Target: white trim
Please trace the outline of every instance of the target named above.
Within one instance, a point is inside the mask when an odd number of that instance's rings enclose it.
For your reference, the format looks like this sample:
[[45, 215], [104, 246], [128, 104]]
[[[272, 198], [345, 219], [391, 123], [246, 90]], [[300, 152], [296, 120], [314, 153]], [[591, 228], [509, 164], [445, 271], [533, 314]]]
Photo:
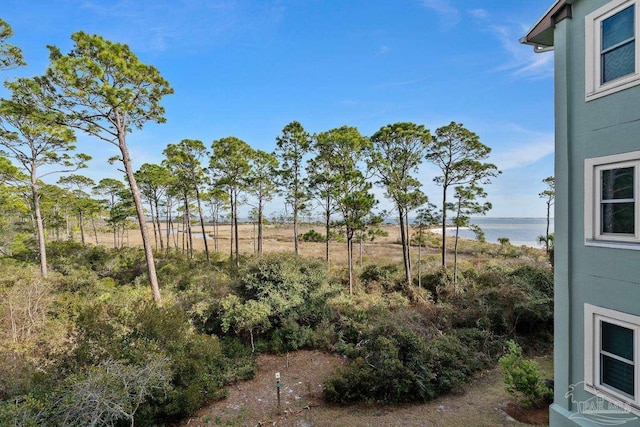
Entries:
[[[589, 393], [594, 394], [618, 405], [622, 402], [636, 415], [640, 415], [640, 341], [640, 317], [634, 315], [584, 303], [584, 390]], [[623, 392], [619, 392], [609, 386], [600, 383], [600, 324], [601, 320], [633, 330], [634, 342], [634, 390], [635, 396], [630, 396]]]
[[590, 239], [585, 239], [584, 244], [586, 245], [584, 246], [600, 247], [614, 249], [618, 249], [633, 250], [640, 251], [640, 245], [636, 243], [613, 242], [607, 241], [602, 241]]
[[[596, 246], [612, 248], [640, 250], [640, 150], [595, 158], [585, 159], [584, 164], [584, 241], [586, 246]], [[614, 169], [623, 167], [634, 167], [634, 201], [635, 229], [633, 235], [625, 234], [607, 234], [601, 233], [600, 212], [600, 174], [601, 170]]]
[[[590, 101], [634, 86], [640, 84], [640, 14], [638, 0], [615, 0], [589, 14], [585, 18], [585, 101]], [[635, 72], [606, 83], [601, 83], [601, 33], [600, 29], [602, 21], [633, 5], [635, 5], [634, 11], [635, 39]]]

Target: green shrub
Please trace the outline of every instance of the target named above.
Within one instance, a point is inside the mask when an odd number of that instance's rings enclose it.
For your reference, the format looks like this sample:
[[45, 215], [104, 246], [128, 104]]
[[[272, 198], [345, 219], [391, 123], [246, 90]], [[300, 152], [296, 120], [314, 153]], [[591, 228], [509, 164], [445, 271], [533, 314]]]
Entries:
[[507, 342], [508, 348], [508, 352], [499, 359], [501, 369], [505, 376], [506, 391], [518, 397], [521, 402], [526, 405], [540, 407], [542, 404], [551, 400], [553, 396], [553, 390], [547, 386], [543, 374], [535, 361], [527, 360], [523, 359], [521, 347], [511, 339]]
[[398, 309], [397, 311], [386, 311], [382, 314], [370, 312], [366, 322], [361, 323], [352, 319], [343, 321], [342, 340], [336, 347], [353, 361], [339, 369], [325, 381], [324, 397], [328, 402], [345, 403], [356, 401], [391, 403], [429, 400], [441, 393], [460, 391], [468, 378], [475, 372], [494, 363], [497, 348], [490, 333], [476, 329], [453, 331], [443, 334], [426, 324], [415, 311]]
[[[167, 367], [171, 373], [170, 388], [162, 395], [146, 399], [145, 403], [136, 416], [136, 425], [154, 425], [159, 420], [178, 420], [192, 413], [206, 403], [224, 397], [225, 393], [224, 387], [233, 375], [224, 371], [233, 369], [232, 363], [224, 360], [220, 343], [216, 337], [197, 333], [193, 329], [186, 314], [177, 305], [158, 308], [151, 304], [135, 303], [135, 299], [128, 301], [123, 297], [103, 302], [97, 302], [87, 306], [78, 316], [76, 324], [76, 348], [68, 357], [65, 364], [57, 370], [72, 376], [79, 370], [90, 369], [109, 360], [120, 360], [128, 364], [139, 365], [158, 358], [167, 361]], [[128, 288], [119, 288], [121, 294]], [[133, 312], [134, 307], [139, 311]]]
[[376, 286], [381, 288], [385, 292], [392, 292], [402, 290], [404, 284], [404, 277], [400, 275], [399, 265], [395, 264], [383, 265], [371, 264], [366, 266], [360, 275], [360, 279], [362, 283], [369, 292], [376, 289]]
[[325, 236], [317, 232], [313, 229], [312, 229], [307, 232], [299, 236], [300, 240], [306, 242], [324, 242], [325, 240]]
[[502, 265], [489, 264], [478, 271], [465, 273], [469, 282], [463, 292], [452, 293], [445, 296], [441, 293], [441, 299], [451, 306], [456, 315], [451, 317], [453, 328], [479, 328], [490, 331], [496, 335], [511, 336], [534, 336], [536, 342], [548, 342], [552, 339], [553, 321], [553, 273], [549, 267], [522, 266], [515, 269]]
[[[237, 331], [248, 333], [251, 337], [264, 336], [269, 348], [274, 351], [287, 351], [310, 346], [318, 326], [333, 318], [333, 311], [328, 303], [329, 298], [337, 293], [338, 289], [329, 283], [327, 265], [322, 261], [297, 257], [290, 254], [270, 254], [250, 261], [240, 272], [237, 288], [238, 295], [237, 302], [222, 307], [221, 318], [229, 320]], [[261, 317], [243, 315], [252, 306], [259, 308], [265, 314]], [[224, 325], [223, 319], [223, 329], [228, 329], [228, 325]], [[226, 299], [229, 303], [234, 296]]]
[[492, 337], [486, 332], [475, 329], [454, 330], [454, 331], [438, 336], [427, 344], [427, 359], [430, 370], [435, 373], [435, 377], [432, 381], [433, 387], [437, 394], [452, 392], [461, 392], [468, 378], [476, 372], [489, 366], [496, 360], [492, 358], [491, 346]]
[[30, 395], [26, 395], [24, 398], [7, 401], [0, 400], [0, 425], [4, 426], [27, 427], [38, 427], [51, 424], [46, 419], [46, 412], [45, 403], [41, 400], [37, 399]]
[[228, 385], [254, 378], [258, 370], [258, 366], [255, 358], [249, 347], [243, 344], [238, 337], [231, 336], [226, 336], [221, 338], [222, 350], [222, 356], [217, 359], [217, 365], [222, 373], [224, 384]]
[[162, 358], [152, 358], [139, 364], [133, 365], [114, 360], [107, 360], [96, 366], [89, 367], [86, 371], [66, 378], [49, 399], [47, 425], [73, 426], [98, 425], [115, 425], [120, 421], [127, 421], [127, 424], [134, 425], [137, 412], [144, 400], [163, 398], [170, 389], [171, 373], [168, 368], [167, 360]]
[[445, 267], [441, 267], [432, 272], [427, 273], [422, 276], [421, 279], [422, 286], [427, 290], [431, 292], [432, 298], [434, 302], [438, 302], [444, 299], [452, 293], [454, 285], [454, 280], [452, 271]]
[[164, 399], [154, 400], [152, 404], [155, 418], [177, 420], [193, 413], [205, 403], [224, 397], [224, 375], [218, 368], [218, 359], [222, 353], [220, 343], [216, 337], [196, 333], [192, 331], [185, 313], [177, 307], [157, 308], [151, 304], [142, 309], [133, 321], [133, 330], [125, 338], [124, 343], [127, 351], [135, 361], [148, 357], [149, 352], [161, 354], [169, 360], [169, 367], [173, 374], [171, 382], [172, 388]]
[[120, 284], [129, 284], [139, 277], [146, 273], [146, 261], [142, 249], [127, 248], [109, 249], [101, 246], [83, 245], [77, 242], [69, 241], [59, 241], [47, 243], [47, 253], [52, 269], [67, 274], [76, 269], [90, 269], [99, 277], [110, 277]]

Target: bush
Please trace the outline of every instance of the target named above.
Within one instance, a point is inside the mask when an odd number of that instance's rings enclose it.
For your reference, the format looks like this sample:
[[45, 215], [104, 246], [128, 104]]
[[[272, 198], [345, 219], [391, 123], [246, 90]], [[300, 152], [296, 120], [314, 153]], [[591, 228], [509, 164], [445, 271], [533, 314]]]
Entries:
[[91, 269], [98, 277], [110, 277], [122, 285], [131, 283], [140, 276], [146, 273], [146, 261], [142, 249], [127, 248], [115, 249], [110, 250], [101, 246], [91, 246], [71, 241], [60, 241], [47, 243], [47, 256], [53, 270], [66, 274], [78, 269]]
[[134, 330], [123, 340], [127, 351], [135, 361], [147, 359], [149, 353], [157, 353], [167, 358], [169, 362], [169, 368], [173, 374], [171, 381], [172, 388], [164, 399], [157, 399], [152, 402], [154, 418], [178, 420], [193, 413], [205, 403], [225, 396], [224, 385], [224, 375], [218, 368], [218, 359], [221, 354], [221, 347], [217, 337], [194, 333], [191, 329], [186, 314], [176, 307], [160, 308], [150, 305], [145, 307], [134, 320]]
[[301, 241], [308, 242], [324, 242], [326, 237], [312, 229], [306, 233], [300, 235], [299, 237]]
[[432, 272], [423, 275], [421, 279], [422, 286], [427, 290], [431, 292], [432, 298], [435, 303], [445, 298], [453, 292], [454, 282], [452, 271], [445, 267], [441, 267]]
[[518, 397], [523, 404], [530, 406], [540, 407], [543, 403], [550, 401], [553, 397], [553, 390], [549, 388], [536, 362], [523, 359], [521, 347], [511, 339], [507, 342], [508, 348], [508, 352], [499, 359], [501, 369], [505, 376], [506, 391]]
[[[327, 301], [339, 291], [329, 284], [327, 265], [322, 261], [297, 257], [289, 254], [273, 254], [253, 259], [240, 272], [237, 288], [238, 296], [231, 296], [224, 299], [229, 303], [222, 310], [221, 318], [226, 320], [225, 329], [231, 326], [239, 332], [245, 332], [254, 337], [256, 333], [266, 335], [269, 348], [278, 352], [307, 347], [318, 340], [313, 339], [319, 325], [326, 325], [326, 321], [333, 318], [333, 312]], [[264, 316], [255, 316], [256, 312], [251, 307], [259, 308]], [[237, 300], [231, 305], [231, 299]]]
[[402, 290], [404, 283], [404, 279], [399, 272], [399, 266], [396, 264], [391, 264], [382, 266], [375, 264], [371, 264], [366, 266], [360, 275], [360, 279], [369, 293], [377, 287], [381, 287], [384, 292], [392, 292]]
[[411, 310], [399, 310], [395, 312], [387, 311], [383, 314], [369, 313], [368, 321], [361, 323], [352, 320], [344, 323], [342, 341], [337, 348], [353, 360], [348, 365], [339, 369], [325, 381], [323, 396], [328, 402], [345, 403], [356, 401], [391, 403], [429, 400], [442, 393], [460, 391], [468, 378], [475, 372], [493, 363], [496, 350], [495, 342], [490, 333], [474, 329], [449, 332], [441, 335], [422, 322], [421, 317]]
[[51, 425], [77, 426], [92, 425], [113, 425], [122, 420], [126, 420], [128, 424], [134, 425], [137, 411], [145, 400], [163, 398], [170, 388], [171, 375], [166, 359], [156, 358], [137, 365], [133, 365], [113, 360], [108, 360], [94, 367], [90, 367], [86, 372], [67, 378], [51, 398], [48, 420]]
[[[224, 397], [225, 393], [224, 387], [231, 376], [223, 370], [233, 368], [233, 364], [223, 360], [221, 345], [216, 337], [197, 333], [193, 329], [186, 314], [177, 306], [158, 308], [151, 304], [143, 304], [120, 297], [106, 302], [98, 302], [85, 307], [76, 320], [76, 348], [68, 357], [65, 364], [56, 370], [81, 382], [85, 378], [80, 374], [84, 369], [89, 372], [97, 366], [110, 360], [118, 360], [125, 364], [142, 365], [156, 359], [166, 360], [167, 369], [171, 372], [169, 386], [162, 395], [146, 399], [144, 405], [136, 415], [136, 425], [155, 425], [160, 420], [178, 420], [194, 412], [207, 402]], [[138, 313], [131, 311], [137, 305]]]
[[553, 273], [550, 268], [525, 266], [514, 269], [500, 265], [489, 264], [479, 271], [464, 272], [468, 281], [467, 288], [461, 292], [449, 294], [440, 293], [441, 301], [450, 305], [455, 315], [451, 317], [453, 327], [467, 328], [471, 327], [485, 329], [495, 334], [512, 337], [525, 335], [535, 337], [536, 342], [548, 342], [552, 339], [553, 321]]

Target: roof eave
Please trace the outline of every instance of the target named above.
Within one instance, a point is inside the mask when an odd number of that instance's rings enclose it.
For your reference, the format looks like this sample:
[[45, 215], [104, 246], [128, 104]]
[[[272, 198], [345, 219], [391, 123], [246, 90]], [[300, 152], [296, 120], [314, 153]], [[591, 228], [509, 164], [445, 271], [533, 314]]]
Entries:
[[535, 52], [545, 52], [553, 49], [554, 43], [553, 38], [555, 25], [562, 20], [566, 18], [571, 18], [571, 4], [576, 0], [556, 0], [552, 6], [547, 11], [534, 25], [520, 41], [521, 43], [533, 46]]

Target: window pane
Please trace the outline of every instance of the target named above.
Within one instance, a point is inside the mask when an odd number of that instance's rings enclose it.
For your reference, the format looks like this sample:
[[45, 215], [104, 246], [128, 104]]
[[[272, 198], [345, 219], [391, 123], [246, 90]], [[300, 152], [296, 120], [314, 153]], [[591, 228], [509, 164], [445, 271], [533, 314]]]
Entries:
[[628, 203], [602, 203], [601, 222], [601, 233], [635, 234], [635, 220], [634, 213], [635, 203], [632, 202]]
[[601, 174], [602, 190], [602, 194], [601, 198], [603, 201], [621, 199], [634, 199], [634, 167], [629, 167], [625, 168], [603, 170]]
[[601, 383], [605, 384], [630, 395], [634, 397], [634, 366], [624, 362], [615, 359], [605, 355], [602, 355], [601, 362]]
[[603, 321], [601, 324], [601, 342], [602, 350], [607, 352], [629, 360], [634, 360], [634, 341], [633, 330], [625, 327]]
[[635, 42], [633, 41], [607, 52], [602, 55], [602, 83], [605, 83], [635, 72]]
[[606, 50], [615, 45], [634, 37], [634, 6], [630, 6], [630, 7], [602, 21], [602, 51]]

